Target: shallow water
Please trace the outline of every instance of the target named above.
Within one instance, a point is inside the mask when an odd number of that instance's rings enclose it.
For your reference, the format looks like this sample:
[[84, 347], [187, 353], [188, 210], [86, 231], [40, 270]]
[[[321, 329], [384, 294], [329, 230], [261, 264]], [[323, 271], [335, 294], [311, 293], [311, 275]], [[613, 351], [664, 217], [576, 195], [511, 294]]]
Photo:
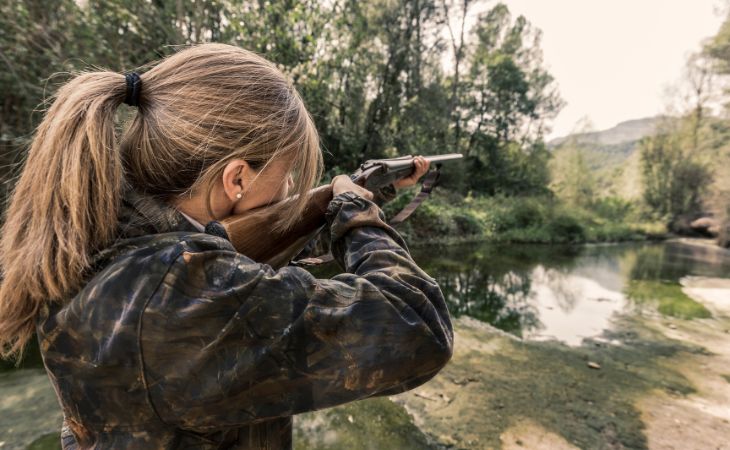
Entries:
[[[469, 316], [528, 340], [556, 340], [571, 346], [579, 345], [585, 337], [597, 339], [614, 326], [617, 313], [636, 315], [665, 313], [677, 317], [696, 313], [701, 306], [681, 293], [681, 280], [694, 276], [728, 278], [730, 273], [730, 252], [713, 247], [679, 242], [634, 244], [571, 246], [557, 246], [468, 244], [456, 246], [424, 247], [413, 250], [414, 258], [426, 271], [437, 279], [447, 299], [453, 316]], [[0, 449], [19, 448], [58, 449], [57, 433], [61, 417], [55, 397], [43, 373], [36, 349], [20, 369], [0, 365]], [[314, 269], [316, 276], [328, 277], [337, 271], [334, 264]], [[651, 293], [660, 291], [673, 299], [668, 305], [653, 297]]]
[[611, 327], [615, 313], [639, 313], [653, 309], [652, 299], [636, 295], [637, 287], [656, 284], [680, 291], [680, 283], [687, 276], [728, 277], [730, 273], [730, 252], [710, 246], [700, 246], [679, 241], [661, 243], [572, 246], [501, 246], [478, 244], [422, 249], [413, 252], [416, 260], [426, 271], [437, 279], [447, 299], [451, 313], [456, 316], [465, 315], [484, 321], [500, 329], [529, 340], [555, 339], [569, 345], [579, 345], [584, 338], [597, 336]]

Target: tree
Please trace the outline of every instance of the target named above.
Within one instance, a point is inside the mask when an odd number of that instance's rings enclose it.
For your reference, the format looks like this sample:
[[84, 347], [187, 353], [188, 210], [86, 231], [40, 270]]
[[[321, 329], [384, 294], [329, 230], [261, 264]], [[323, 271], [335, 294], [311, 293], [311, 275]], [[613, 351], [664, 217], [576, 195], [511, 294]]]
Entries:
[[[541, 35], [522, 15], [513, 21], [507, 6], [500, 4], [479, 17], [473, 31], [476, 41], [469, 60], [470, 70], [465, 82], [464, 120], [468, 130], [464, 149], [472, 169], [473, 188], [485, 193], [502, 192], [508, 194], [524, 194], [545, 192], [549, 181], [546, 165], [549, 154], [544, 147], [543, 138], [546, 122], [560, 110], [562, 103], [554, 85], [552, 76], [543, 68], [540, 46]], [[493, 172], [489, 180], [479, 177], [485, 171]]]
[[665, 132], [660, 132], [655, 135], [645, 139], [640, 143], [641, 163], [644, 190], [643, 194], [645, 202], [655, 214], [668, 219], [670, 225], [682, 216], [696, 214], [702, 210], [702, 196], [711, 179], [708, 168], [691, 155], [683, 151], [677, 135]]
[[[40, 116], [30, 114], [74, 70], [94, 67], [126, 72], [172, 53], [177, 46], [213, 41], [231, 43], [263, 54], [286, 72], [301, 93], [320, 133], [329, 174], [353, 170], [363, 159], [464, 150], [469, 156], [467, 177], [459, 173], [459, 186], [481, 192], [516, 194], [542, 192], [547, 187], [546, 162], [549, 155], [542, 141], [546, 121], [561, 107], [551, 76], [542, 68], [538, 33], [522, 16], [513, 21], [506, 7], [497, 4], [470, 31], [465, 25], [473, 0], [332, 0], [277, 1], [271, 0], [61, 0], [52, 8], [38, 0], [24, 0], [0, 4], [0, 55], [3, 104], [0, 120], [0, 144], [6, 167], [22, 158], [25, 146]], [[449, 48], [455, 52], [454, 68], [444, 68], [442, 54]], [[47, 78], [57, 72], [65, 75], [47, 83]]]

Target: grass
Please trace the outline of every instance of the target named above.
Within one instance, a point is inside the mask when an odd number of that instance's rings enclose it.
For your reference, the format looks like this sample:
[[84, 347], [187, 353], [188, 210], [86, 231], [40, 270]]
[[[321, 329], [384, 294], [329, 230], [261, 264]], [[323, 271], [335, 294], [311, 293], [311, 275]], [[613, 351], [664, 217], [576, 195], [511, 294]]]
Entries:
[[640, 305], [645, 304], [650, 304], [655, 306], [660, 313], [664, 315], [683, 319], [708, 318], [712, 316], [708, 309], [685, 294], [678, 283], [663, 282], [651, 280], [633, 280], [629, 284], [626, 290], [626, 294], [629, 299]]
[[384, 398], [375, 398], [367, 400], [350, 403], [338, 407], [302, 414], [295, 417], [296, 425], [294, 431], [294, 449], [299, 450], [317, 449], [321, 450], [350, 448], [355, 449], [392, 449], [427, 450], [433, 448], [425, 435], [413, 422], [404, 408]]

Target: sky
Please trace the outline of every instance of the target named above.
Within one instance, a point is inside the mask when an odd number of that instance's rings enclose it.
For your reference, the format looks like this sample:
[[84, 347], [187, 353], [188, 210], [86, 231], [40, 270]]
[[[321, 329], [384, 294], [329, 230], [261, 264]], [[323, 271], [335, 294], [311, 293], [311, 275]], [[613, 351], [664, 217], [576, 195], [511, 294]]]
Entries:
[[[680, 80], [687, 56], [700, 49], [702, 40], [715, 34], [723, 21], [725, 0], [501, 0], [508, 6], [514, 17], [521, 14], [544, 33], [542, 45], [545, 65], [558, 82], [560, 93], [567, 104], [553, 122], [553, 131], [548, 135], [548, 139], [569, 134], [581, 122], [587, 118], [595, 130], [608, 129], [622, 121], [656, 115], [666, 111], [666, 90]], [[486, 2], [486, 8], [491, 7], [496, 2]], [[478, 11], [475, 7], [473, 19]]]

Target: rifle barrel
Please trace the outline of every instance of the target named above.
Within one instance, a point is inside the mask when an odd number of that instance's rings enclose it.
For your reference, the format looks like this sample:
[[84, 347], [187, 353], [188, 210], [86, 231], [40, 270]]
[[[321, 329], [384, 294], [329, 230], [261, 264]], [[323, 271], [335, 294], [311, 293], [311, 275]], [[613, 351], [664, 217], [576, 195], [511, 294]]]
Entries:
[[432, 163], [463, 158], [463, 155], [460, 153], [452, 153], [450, 154], [437, 155], [429, 156], [425, 156], [425, 159]]
[[[391, 159], [373, 160], [369, 162], [380, 163], [386, 166], [391, 170], [403, 170], [413, 167], [413, 156], [405, 156]], [[463, 155], [459, 153], [452, 153], [450, 154], [424, 156], [425, 159], [432, 163], [436, 163], [451, 160], [463, 158]]]

